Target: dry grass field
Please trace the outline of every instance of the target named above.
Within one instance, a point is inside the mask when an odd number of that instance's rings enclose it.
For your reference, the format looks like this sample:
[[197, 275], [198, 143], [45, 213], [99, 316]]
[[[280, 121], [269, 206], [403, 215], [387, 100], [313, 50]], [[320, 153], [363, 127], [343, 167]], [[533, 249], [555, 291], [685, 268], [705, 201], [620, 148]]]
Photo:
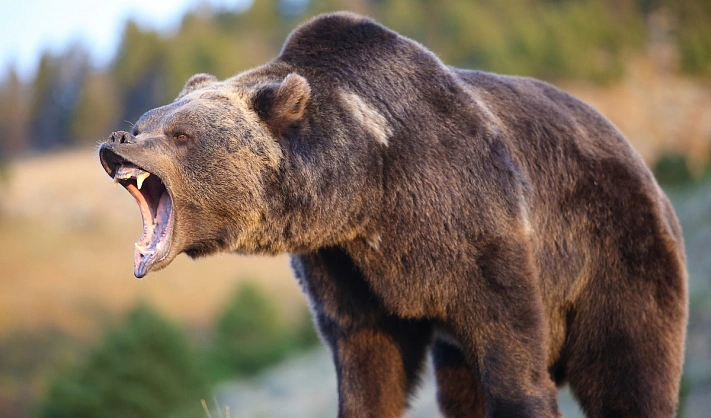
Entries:
[[711, 83], [680, 76], [668, 68], [667, 60], [632, 59], [627, 66], [627, 73], [621, 82], [606, 86], [578, 83], [561, 86], [598, 110], [612, 121], [627, 137], [648, 163], [653, 163], [662, 153], [672, 151], [687, 155], [694, 169], [700, 169], [711, 157]]
[[103, 316], [119, 312], [131, 306], [138, 300], [148, 301], [170, 317], [183, 323], [199, 326], [210, 321], [240, 280], [252, 279], [260, 282], [287, 310], [301, 308], [305, 302], [291, 274], [286, 256], [274, 258], [227, 255], [194, 261], [183, 255], [165, 270], [138, 280], [132, 276], [133, 244], [141, 232], [141, 223], [137, 205], [123, 188], [113, 188], [111, 179], [103, 172], [93, 149], [81, 149], [76, 151], [21, 159], [10, 164], [8, 181], [0, 187], [0, 335], [19, 330], [29, 331], [54, 326], [76, 335], [85, 335], [95, 330]]

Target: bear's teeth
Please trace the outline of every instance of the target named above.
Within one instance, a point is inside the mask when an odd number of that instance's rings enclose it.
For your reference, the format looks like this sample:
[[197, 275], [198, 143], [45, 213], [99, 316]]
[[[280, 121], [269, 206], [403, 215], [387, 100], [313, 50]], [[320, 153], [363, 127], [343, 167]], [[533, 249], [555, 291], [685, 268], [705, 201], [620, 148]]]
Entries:
[[136, 241], [136, 243], [134, 243], [135, 247], [138, 249], [141, 254], [145, 255], [149, 255], [155, 253], [156, 250], [154, 249], [150, 249], [146, 246], [139, 245]]
[[144, 181], [150, 176], [150, 173], [146, 172], [144, 172], [136, 176], [137, 186], [138, 189], [140, 190]]
[[119, 183], [119, 178], [114, 178], [114, 187], [117, 187]]

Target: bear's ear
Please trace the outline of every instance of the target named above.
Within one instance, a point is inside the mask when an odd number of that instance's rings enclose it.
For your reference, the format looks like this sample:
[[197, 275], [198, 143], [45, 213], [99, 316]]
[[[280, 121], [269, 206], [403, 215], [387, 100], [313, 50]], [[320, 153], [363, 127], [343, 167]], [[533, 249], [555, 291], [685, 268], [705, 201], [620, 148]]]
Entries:
[[179, 94], [176, 99], [177, 100], [183, 97], [191, 92], [209, 85], [218, 81], [216, 77], [209, 74], [201, 73], [192, 76], [185, 84], [183, 88]]
[[295, 124], [303, 118], [310, 96], [311, 90], [308, 81], [303, 77], [295, 73], [291, 73], [280, 83], [276, 83], [265, 86], [259, 89], [254, 95], [252, 99], [253, 109], [266, 124], [276, 136], [281, 136], [287, 129]]

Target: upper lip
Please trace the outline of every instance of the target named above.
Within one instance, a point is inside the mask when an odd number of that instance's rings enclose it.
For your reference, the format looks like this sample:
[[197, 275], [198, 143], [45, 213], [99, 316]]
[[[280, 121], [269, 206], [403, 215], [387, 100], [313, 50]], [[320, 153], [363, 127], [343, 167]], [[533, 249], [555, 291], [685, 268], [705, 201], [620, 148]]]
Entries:
[[115, 178], [117, 169], [123, 165], [132, 165], [145, 171], [155, 175], [160, 175], [150, 164], [145, 164], [138, 160], [143, 160], [139, 155], [133, 156], [140, 150], [140, 146], [133, 144], [120, 144], [107, 142], [101, 145], [99, 149], [99, 155], [102, 166], [110, 177]]
[[99, 155], [101, 163], [103, 167], [109, 176], [113, 178], [115, 174], [116, 168], [125, 162], [127, 162], [127, 160], [116, 152], [112, 144], [106, 143], [102, 144], [99, 150]]

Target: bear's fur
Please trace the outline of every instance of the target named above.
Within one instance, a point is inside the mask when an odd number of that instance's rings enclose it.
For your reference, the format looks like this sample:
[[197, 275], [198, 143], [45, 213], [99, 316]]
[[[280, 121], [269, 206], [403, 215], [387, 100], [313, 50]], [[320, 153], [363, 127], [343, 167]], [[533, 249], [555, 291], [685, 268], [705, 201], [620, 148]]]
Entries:
[[[295, 29], [274, 61], [221, 82], [204, 73], [193, 77], [173, 103], [147, 112], [130, 132], [116, 132], [99, 148], [103, 167], [138, 199], [146, 229], [136, 248], [136, 276], [162, 268], [182, 251], [193, 257], [228, 251], [261, 254], [290, 253], [296, 275], [308, 296], [321, 335], [332, 351], [338, 378], [339, 417], [401, 417], [415, 388], [428, 350], [432, 353], [441, 411], [446, 417], [557, 417], [556, 386], [567, 382], [588, 417], [671, 417], [675, 415], [683, 357], [688, 302], [683, 236], [671, 205], [640, 158], [617, 129], [590, 107], [546, 82], [447, 67], [424, 47], [364, 17], [343, 12], [318, 17]], [[148, 175], [140, 191], [136, 179]]]

